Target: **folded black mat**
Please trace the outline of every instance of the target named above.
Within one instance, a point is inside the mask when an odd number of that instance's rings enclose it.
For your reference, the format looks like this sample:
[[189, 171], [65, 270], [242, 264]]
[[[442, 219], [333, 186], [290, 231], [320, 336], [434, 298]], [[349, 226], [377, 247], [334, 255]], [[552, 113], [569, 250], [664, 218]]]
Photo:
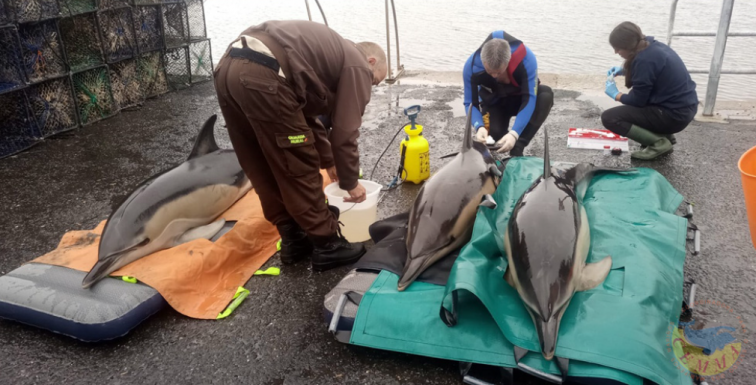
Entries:
[[[381, 270], [386, 270], [401, 276], [407, 256], [406, 241], [407, 225], [409, 217], [409, 211], [376, 222], [370, 226], [369, 231], [371, 237], [375, 244], [354, 266], [355, 269], [376, 271]], [[432, 265], [419, 276], [417, 281], [440, 285], [445, 285], [452, 267], [461, 249], [460, 247]]]

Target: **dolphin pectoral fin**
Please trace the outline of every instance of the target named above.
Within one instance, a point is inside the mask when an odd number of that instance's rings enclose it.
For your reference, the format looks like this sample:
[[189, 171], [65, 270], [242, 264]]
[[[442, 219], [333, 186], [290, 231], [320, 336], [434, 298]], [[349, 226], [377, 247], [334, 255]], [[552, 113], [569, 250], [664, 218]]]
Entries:
[[515, 285], [512, 275], [512, 271], [511, 266], [508, 266], [506, 272], [504, 276], [505, 281], [513, 288], [516, 288]]
[[222, 229], [226, 222], [223, 218], [210, 224], [194, 228], [189, 230], [176, 239], [173, 245], [173, 247], [198, 239], [210, 239]]
[[612, 260], [610, 256], [608, 256], [598, 262], [586, 264], [582, 271], [580, 278], [576, 285], [576, 291], [583, 291], [593, 289], [605, 280], [612, 266]]
[[485, 194], [483, 197], [479, 206], [485, 207], [490, 209], [494, 209], [498, 206], [494, 200], [490, 194]]

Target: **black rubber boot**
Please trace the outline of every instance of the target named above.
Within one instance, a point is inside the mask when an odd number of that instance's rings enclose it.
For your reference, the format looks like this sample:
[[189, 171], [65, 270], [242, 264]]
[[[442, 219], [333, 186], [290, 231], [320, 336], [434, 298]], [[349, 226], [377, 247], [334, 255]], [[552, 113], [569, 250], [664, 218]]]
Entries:
[[313, 245], [305, 232], [294, 220], [291, 220], [278, 225], [277, 226], [281, 239], [281, 246], [280, 257], [283, 264], [292, 264], [307, 258], [311, 256], [313, 251]]
[[[312, 241], [314, 246], [311, 263], [314, 271], [323, 271], [355, 263], [365, 254], [366, 250], [364, 244], [360, 243], [349, 243], [343, 236], [339, 228], [336, 234], [329, 237], [312, 237]], [[328, 205], [330, 209], [338, 221], [339, 213], [338, 208]]]

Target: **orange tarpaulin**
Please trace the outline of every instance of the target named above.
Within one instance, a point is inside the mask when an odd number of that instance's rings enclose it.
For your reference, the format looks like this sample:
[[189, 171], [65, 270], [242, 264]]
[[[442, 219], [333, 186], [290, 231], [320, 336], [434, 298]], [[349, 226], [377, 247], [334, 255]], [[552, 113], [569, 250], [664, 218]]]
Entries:
[[[189, 317], [203, 319], [215, 319], [228, 305], [233, 298], [239, 286], [243, 286], [250, 278], [275, 252], [279, 235], [275, 227], [264, 218], [259, 198], [253, 189], [220, 216], [228, 221], [237, 221], [231, 230], [214, 242], [203, 239], [196, 240], [146, 256], [114, 272], [112, 276], [131, 276], [157, 290], [175, 310]], [[67, 232], [55, 250], [35, 259], [31, 262], [62, 266], [88, 272], [97, 261], [99, 239], [106, 221], [102, 221], [95, 229]], [[331, 181], [325, 172], [321, 170], [324, 180], [324, 186]]]

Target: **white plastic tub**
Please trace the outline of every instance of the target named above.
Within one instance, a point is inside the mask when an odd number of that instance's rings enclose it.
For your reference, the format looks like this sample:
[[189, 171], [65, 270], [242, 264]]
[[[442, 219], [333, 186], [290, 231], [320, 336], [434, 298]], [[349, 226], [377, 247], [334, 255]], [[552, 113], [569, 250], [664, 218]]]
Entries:
[[345, 238], [350, 242], [362, 242], [370, 240], [369, 230], [369, 226], [375, 222], [377, 217], [377, 204], [382, 185], [368, 180], [359, 180], [359, 182], [366, 190], [366, 200], [360, 203], [356, 203], [344, 202], [343, 198], [349, 197], [348, 192], [339, 188], [338, 183], [332, 183], [326, 187], [324, 191], [330, 205], [337, 207], [340, 211], [339, 221], [343, 223], [341, 230]]

